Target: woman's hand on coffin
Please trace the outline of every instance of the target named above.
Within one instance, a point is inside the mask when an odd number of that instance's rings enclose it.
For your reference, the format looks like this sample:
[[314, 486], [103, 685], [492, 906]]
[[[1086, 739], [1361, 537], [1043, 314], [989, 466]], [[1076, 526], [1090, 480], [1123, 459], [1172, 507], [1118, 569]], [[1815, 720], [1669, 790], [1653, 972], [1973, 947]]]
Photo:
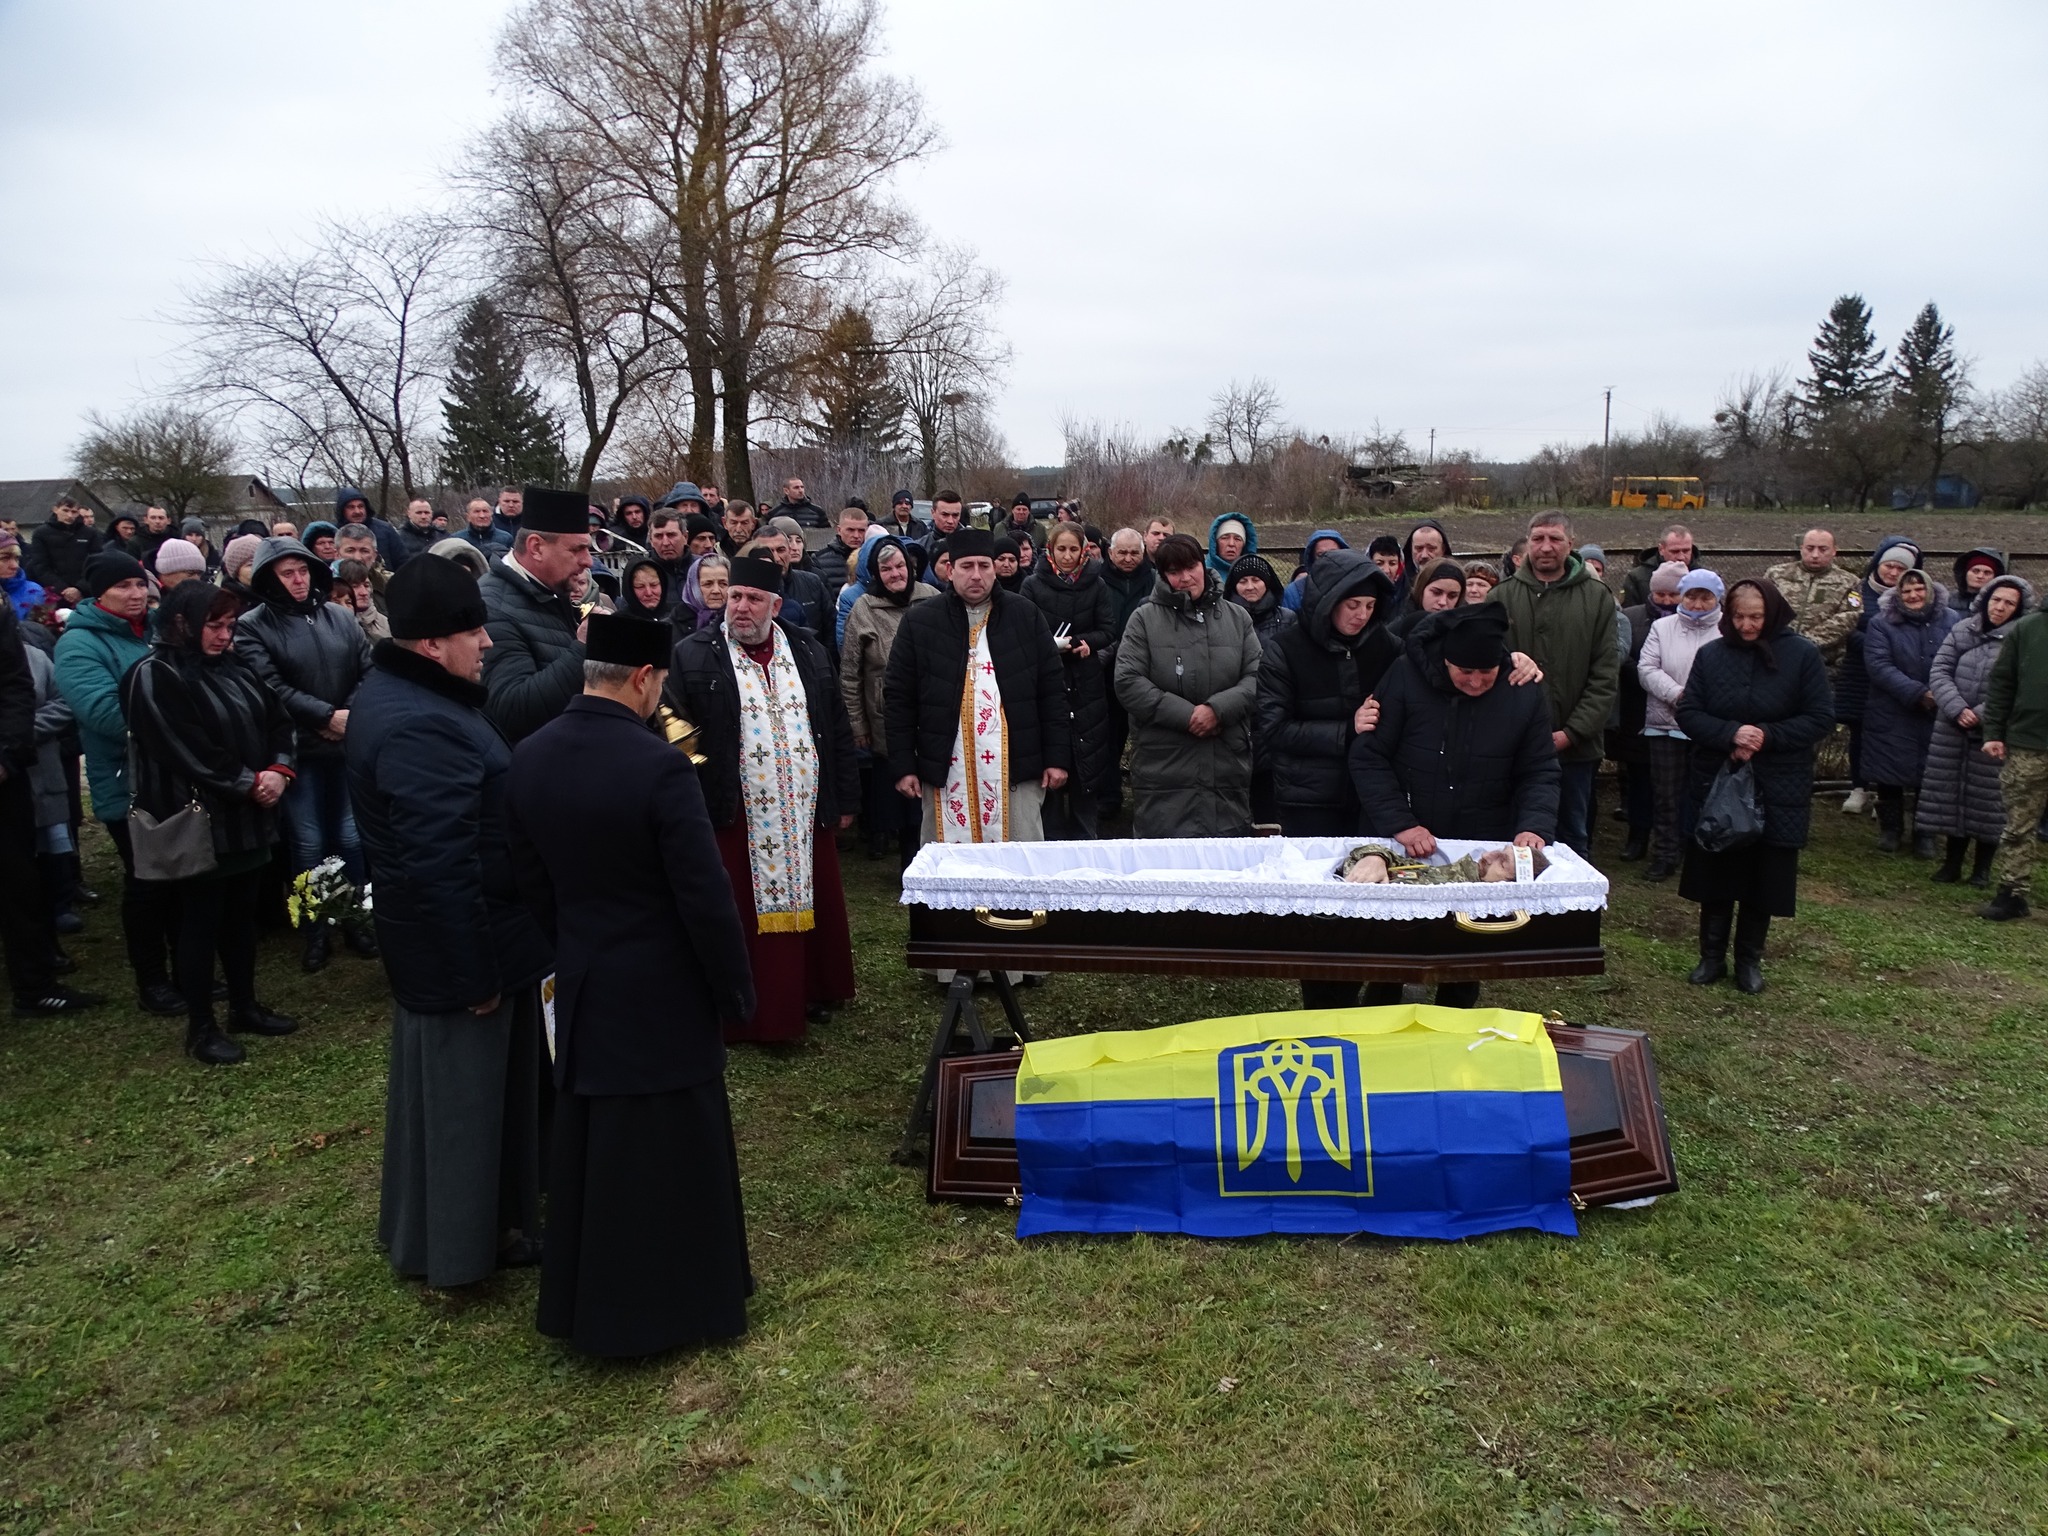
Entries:
[[1206, 704], [1199, 704], [1192, 710], [1188, 726], [1188, 733], [1199, 738], [1206, 738], [1217, 734], [1220, 729], [1220, 721], [1215, 711]]
[[1509, 681], [1513, 686], [1522, 686], [1541, 682], [1544, 677], [1543, 671], [1533, 658], [1521, 651], [1510, 652], [1512, 665]]
[[907, 775], [897, 781], [895, 787], [897, 792], [905, 798], [917, 799], [921, 797], [922, 789], [921, 782], [916, 775]]
[[1041, 779], [1042, 788], [1047, 791], [1057, 790], [1067, 784], [1070, 775], [1066, 770], [1054, 767], [1048, 767], [1042, 772]]
[[1513, 846], [1525, 847], [1532, 849], [1540, 849], [1546, 846], [1546, 840], [1539, 835], [1532, 832], [1524, 831], [1516, 835], [1513, 840]]
[[1429, 830], [1419, 825], [1395, 834], [1395, 839], [1411, 857], [1424, 858], [1435, 853], [1437, 845], [1436, 840]]
[[1354, 733], [1359, 734], [1369, 733], [1375, 730], [1380, 710], [1379, 702], [1376, 697], [1368, 697], [1354, 713], [1353, 722]]

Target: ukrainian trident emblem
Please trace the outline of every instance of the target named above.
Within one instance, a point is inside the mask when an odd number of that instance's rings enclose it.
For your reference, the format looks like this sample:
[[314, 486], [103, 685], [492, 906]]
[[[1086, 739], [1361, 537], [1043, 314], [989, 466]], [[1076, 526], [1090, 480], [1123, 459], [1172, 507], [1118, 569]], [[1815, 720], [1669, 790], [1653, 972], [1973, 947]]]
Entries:
[[1371, 1183], [1364, 1103], [1355, 1042], [1320, 1037], [1261, 1042], [1219, 1051], [1217, 1120], [1220, 1187], [1223, 1194], [1371, 1194]]

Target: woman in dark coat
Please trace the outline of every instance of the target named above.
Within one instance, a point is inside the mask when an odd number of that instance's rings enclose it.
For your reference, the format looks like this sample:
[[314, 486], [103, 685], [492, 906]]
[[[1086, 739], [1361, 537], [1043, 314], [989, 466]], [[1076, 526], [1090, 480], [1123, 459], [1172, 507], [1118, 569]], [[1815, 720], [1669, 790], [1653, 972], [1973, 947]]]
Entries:
[[2001, 764], [1983, 753], [1981, 719], [1991, 672], [2010, 627], [2034, 607], [2032, 587], [2021, 578], [2000, 574], [1979, 588], [1972, 613], [1952, 626], [1935, 657], [1928, 682], [1937, 706], [1917, 813], [1917, 828], [1946, 835], [1945, 858], [1931, 878], [1938, 883], [1955, 883], [1962, 878], [1962, 859], [1972, 837], [1978, 844], [1970, 885], [1986, 888], [2006, 819], [2000, 780]]
[[1067, 706], [1071, 715], [1074, 769], [1066, 788], [1047, 795], [1044, 832], [1055, 841], [1098, 837], [1101, 801], [1109, 792], [1117, 765], [1111, 754], [1105, 652], [1112, 641], [1116, 604], [1097, 564], [1085, 561], [1085, 538], [1077, 524], [1059, 524], [1047, 536], [1046, 557], [1039, 561], [1023, 584], [1023, 594], [1039, 608], [1060, 650]]
[[[1878, 793], [1879, 851], [1898, 850], [1904, 825], [1907, 789], [1917, 788], [1923, 777], [1935, 714], [1935, 699], [1929, 683], [1933, 660], [1958, 617], [1949, 605], [1947, 590], [1921, 569], [1907, 570], [1879, 600], [1878, 611], [1864, 630], [1864, 659], [1871, 686], [1864, 717], [1863, 775]], [[1913, 856], [1931, 858], [1935, 852], [1935, 830], [1915, 820]]]
[[1867, 563], [1858, 599], [1859, 619], [1847, 640], [1835, 684], [1837, 718], [1849, 728], [1849, 757], [1852, 791], [1842, 807], [1847, 814], [1862, 814], [1870, 802], [1869, 779], [1863, 767], [1864, 721], [1870, 683], [1865, 663], [1866, 629], [1876, 616], [1881, 597], [1895, 585], [1904, 571], [1920, 565], [1920, 549], [1903, 536], [1890, 536], [1880, 541]]
[[[1282, 587], [1275, 569], [1261, 555], [1245, 554], [1231, 566], [1225, 584], [1225, 598], [1249, 613], [1264, 656], [1271, 654], [1281, 635], [1296, 625], [1298, 613], [1282, 606]], [[1255, 824], [1276, 824], [1279, 815], [1273, 797], [1273, 774], [1255, 727], [1253, 740], [1254, 762], [1251, 790], [1252, 817]]]
[[1421, 569], [1414, 571], [1407, 601], [1391, 619], [1393, 634], [1405, 640], [1426, 613], [1451, 611], [1466, 603], [1466, 575], [1463, 567], [1449, 558], [1425, 562]]
[[206, 1064], [240, 1063], [246, 1052], [222, 1032], [212, 1013], [213, 959], [219, 953], [229, 996], [229, 1029], [265, 1035], [289, 1034], [297, 1024], [266, 1009], [256, 998], [254, 976], [260, 877], [279, 838], [277, 805], [295, 773], [295, 729], [281, 702], [232, 650], [240, 603], [233, 595], [201, 582], [188, 582], [166, 595], [159, 610], [155, 644], [121, 683], [135, 764], [132, 807], [163, 821], [196, 802], [208, 815], [217, 866], [207, 873], [172, 882], [180, 912], [175, 975], [189, 1012], [185, 1051]]
[[1765, 831], [1758, 843], [1716, 854], [1689, 843], [1679, 884], [1680, 896], [1700, 904], [1700, 961], [1688, 980], [1706, 986], [1724, 977], [1731, 927], [1735, 938], [1735, 986], [1749, 995], [1763, 991], [1761, 964], [1771, 918], [1795, 915], [1798, 855], [1809, 834], [1815, 746], [1834, 729], [1833, 704], [1825, 666], [1816, 647], [1790, 630], [1794, 615], [1790, 605], [1772, 582], [1747, 578], [1730, 589], [1721, 620], [1721, 637], [1697, 653], [1676, 710], [1679, 727], [1691, 742], [1694, 803], [1702, 803], [1723, 763], [1750, 762]]

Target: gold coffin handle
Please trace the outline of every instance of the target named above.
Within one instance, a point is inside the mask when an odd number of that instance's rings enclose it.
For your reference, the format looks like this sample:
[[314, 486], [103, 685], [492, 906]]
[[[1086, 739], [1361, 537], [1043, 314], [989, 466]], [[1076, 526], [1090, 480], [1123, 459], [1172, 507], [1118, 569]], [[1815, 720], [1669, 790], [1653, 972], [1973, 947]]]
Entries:
[[1499, 919], [1479, 919], [1462, 912], [1453, 914], [1457, 926], [1468, 932], [1484, 934], [1501, 934], [1515, 931], [1527, 925], [1532, 918], [1527, 910], [1517, 910], [1510, 917]]
[[1033, 910], [1028, 917], [1010, 918], [997, 915], [989, 907], [975, 907], [974, 914], [976, 921], [988, 927], [1003, 931], [1022, 932], [1034, 930], [1045, 925], [1048, 920], [1048, 912], [1042, 909]]

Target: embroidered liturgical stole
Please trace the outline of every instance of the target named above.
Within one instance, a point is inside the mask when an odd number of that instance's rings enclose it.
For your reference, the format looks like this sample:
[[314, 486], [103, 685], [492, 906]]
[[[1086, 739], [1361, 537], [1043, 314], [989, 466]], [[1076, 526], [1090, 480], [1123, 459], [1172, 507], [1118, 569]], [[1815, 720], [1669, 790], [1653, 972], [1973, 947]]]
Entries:
[[986, 631], [988, 618], [971, 627], [968, 665], [962, 693], [960, 723], [939, 808], [943, 842], [1002, 842], [1007, 840], [1009, 804], [1006, 722]]
[[726, 643], [737, 681], [740, 707], [741, 777], [757, 925], [760, 933], [803, 932], [813, 930], [813, 844], [819, 768], [802, 681], [781, 630], [771, 628], [772, 656], [765, 667], [751, 659], [728, 631]]

